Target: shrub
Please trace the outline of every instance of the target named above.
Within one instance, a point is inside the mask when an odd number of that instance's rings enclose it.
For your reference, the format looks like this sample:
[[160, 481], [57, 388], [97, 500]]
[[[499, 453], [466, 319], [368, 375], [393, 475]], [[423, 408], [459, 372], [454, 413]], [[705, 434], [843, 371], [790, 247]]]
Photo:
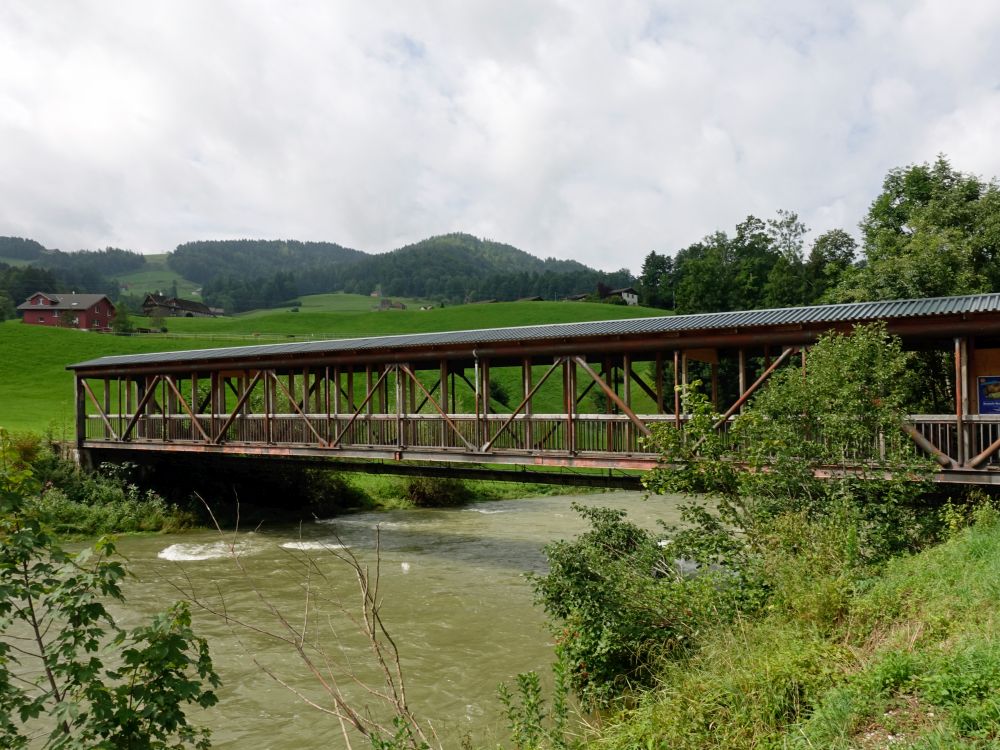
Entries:
[[457, 479], [415, 476], [406, 480], [406, 498], [417, 507], [450, 507], [467, 504], [473, 499], [472, 494], [465, 484]]
[[[121, 582], [127, 574], [111, 541], [103, 537], [92, 548], [71, 556], [58, 545], [38, 517], [37, 482], [4, 431], [0, 429], [0, 746], [17, 749], [41, 741], [43, 747], [209, 747], [208, 731], [190, 726], [184, 713], [187, 706], [209, 707], [218, 702], [212, 688], [219, 684], [205, 641], [194, 634], [187, 605], [179, 602], [147, 624], [128, 631], [118, 627], [104, 602], [122, 603]], [[106, 666], [103, 660], [112, 648], [118, 653], [114, 666]], [[23, 637], [24, 632], [34, 633], [30, 640]]]
[[559, 659], [566, 664], [571, 687], [591, 704], [604, 705], [627, 688], [650, 687], [655, 681], [656, 664], [660, 658], [680, 656], [698, 643], [699, 635], [710, 623], [731, 618], [740, 594], [739, 582], [722, 569], [705, 570], [698, 576], [684, 576], [674, 559], [672, 547], [667, 555], [655, 535], [626, 520], [624, 511], [573, 504], [574, 510], [586, 519], [592, 528], [572, 541], [553, 542], [545, 547], [550, 569], [546, 575], [531, 577], [537, 599], [550, 617]]

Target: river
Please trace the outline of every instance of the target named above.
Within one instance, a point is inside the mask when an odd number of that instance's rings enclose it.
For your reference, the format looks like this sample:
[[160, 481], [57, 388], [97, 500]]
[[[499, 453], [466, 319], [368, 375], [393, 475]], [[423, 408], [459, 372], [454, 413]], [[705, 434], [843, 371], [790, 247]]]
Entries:
[[[309, 641], [328, 655], [315, 657], [323, 673], [340, 680], [349, 701], [372, 704], [362, 688], [343, 678], [346, 663], [362, 679], [377, 679], [367, 645], [349, 619], [360, 612], [358, 586], [351, 569], [334, 555], [345, 546], [372, 568], [376, 560], [376, 525], [381, 549], [380, 588], [384, 619], [400, 650], [411, 708], [420, 718], [429, 719], [446, 747], [458, 747], [461, 736], [470, 736], [475, 747], [493, 745], [507, 737], [496, 685], [530, 669], [546, 674], [552, 657], [552, 641], [524, 573], [545, 571], [544, 543], [577, 535], [586, 526], [570, 507], [572, 502], [621, 508], [638, 524], [654, 529], [656, 520], [677, 521], [676, 497], [656, 497], [646, 500], [636, 491], [573, 496], [567, 495], [481, 503], [448, 510], [407, 510], [347, 515], [293, 527], [264, 527], [223, 537], [210, 531], [120, 539], [119, 547], [135, 577], [126, 588], [128, 607], [115, 614], [128, 627], [191, 591], [212, 608], [222, 608], [252, 627], [232, 627], [205, 611], [195, 611], [196, 630], [209, 640], [215, 665], [223, 681], [218, 705], [191, 718], [212, 728], [214, 747], [284, 750], [344, 746], [337, 720], [315, 709], [264, 673], [263, 666], [322, 706], [332, 703], [289, 645], [255, 630], [282, 631], [278, 618], [268, 612], [266, 599], [296, 627], [302, 626], [309, 599]], [[228, 553], [234, 544], [246, 571], [242, 573]]]

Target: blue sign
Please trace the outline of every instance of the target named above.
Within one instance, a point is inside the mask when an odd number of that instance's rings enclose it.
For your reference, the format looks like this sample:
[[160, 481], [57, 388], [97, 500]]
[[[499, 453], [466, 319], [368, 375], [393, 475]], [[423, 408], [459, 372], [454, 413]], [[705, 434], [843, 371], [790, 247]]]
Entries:
[[982, 376], [978, 378], [979, 414], [1000, 414], [1000, 376]]

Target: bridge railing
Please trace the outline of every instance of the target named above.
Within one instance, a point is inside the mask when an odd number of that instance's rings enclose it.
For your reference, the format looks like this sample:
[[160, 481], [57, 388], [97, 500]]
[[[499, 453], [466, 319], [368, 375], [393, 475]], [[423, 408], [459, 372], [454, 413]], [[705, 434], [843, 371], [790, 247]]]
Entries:
[[[624, 415], [577, 414], [571, 419], [564, 414], [488, 415], [449, 414], [447, 418], [436, 415], [361, 414], [353, 418], [343, 415], [308, 414], [305, 418], [297, 414], [262, 415], [236, 415], [221, 438], [221, 443], [238, 444], [358, 448], [480, 452], [486, 445], [492, 453], [531, 453], [535, 452], [651, 455], [652, 451], [642, 443], [640, 430]], [[966, 458], [979, 454], [1000, 439], [1000, 415], [973, 415], [965, 418], [961, 435], [954, 415], [910, 415], [909, 420], [917, 432], [946, 455], [958, 460], [960, 440], [964, 441], [962, 455]], [[198, 415], [196, 423], [187, 415], [142, 414], [131, 429], [130, 441], [207, 444], [225, 424], [220, 416]], [[106, 418], [90, 414], [85, 421], [86, 441], [117, 442], [127, 429], [133, 415], [109, 414]], [[877, 459], [887, 440], [908, 439], [901, 435], [882, 436], [875, 443], [845, 447], [845, 458], [860, 461]], [[672, 415], [639, 415], [644, 424], [676, 423]], [[1000, 456], [995, 452], [986, 459], [981, 468], [1000, 468]]]
[[[639, 428], [625, 415], [574, 415], [571, 419], [561, 414], [510, 415], [498, 414], [485, 415], [451, 414], [446, 418], [436, 415], [363, 414], [353, 418], [342, 415], [308, 414], [282, 414], [276, 415], [244, 414], [232, 419], [219, 441], [230, 444], [265, 444], [301, 446], [327, 444], [331, 447], [431, 449], [435, 450], [478, 451], [487, 446], [491, 452], [552, 452], [650, 454], [650, 450], [641, 444]], [[142, 414], [129, 433], [129, 441], [173, 443], [207, 443], [206, 436], [214, 437], [224, 425], [224, 419], [198, 414], [196, 423], [187, 415]], [[85, 425], [87, 441], [119, 441], [129, 425], [131, 415], [109, 413], [107, 424], [101, 416], [88, 415]], [[675, 421], [673, 416], [650, 415], [641, 417], [646, 424]]]

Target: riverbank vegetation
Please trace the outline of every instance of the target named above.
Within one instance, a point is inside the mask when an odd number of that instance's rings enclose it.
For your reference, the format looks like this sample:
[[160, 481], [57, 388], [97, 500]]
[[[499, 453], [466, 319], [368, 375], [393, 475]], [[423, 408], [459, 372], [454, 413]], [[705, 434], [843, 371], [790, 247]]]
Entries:
[[92, 538], [105, 534], [172, 532], [212, 525], [204, 504], [207, 500], [222, 523], [241, 517], [243, 524], [265, 521], [284, 523], [330, 517], [353, 511], [452, 507], [469, 503], [528, 497], [566, 492], [566, 487], [543, 484], [343, 472], [324, 468], [280, 467], [254, 464], [229, 467], [226, 463], [212, 469], [173, 463], [165, 466], [153, 465], [144, 469], [129, 463], [107, 463], [87, 472], [62, 455], [58, 445], [51, 437], [29, 432], [9, 433], [0, 429], [8, 446], [39, 482], [39, 492], [28, 499], [34, 514], [47, 529], [62, 538]]
[[668, 429], [655, 433], [656, 447], [683, 467], [658, 469], [646, 478], [651, 492], [684, 492], [694, 499], [684, 507], [685, 527], [646, 532], [612, 511], [582, 510], [592, 529], [575, 540], [548, 545], [549, 573], [534, 580], [537, 597], [549, 616], [557, 642], [558, 678], [600, 721], [579, 738], [547, 725], [540, 697], [523, 678], [519, 698], [506, 697], [518, 747], [671, 748], [986, 748], [1000, 741], [1000, 639], [995, 577], [1000, 568], [1000, 513], [987, 495], [959, 493], [944, 505], [928, 481], [930, 466], [899, 429], [912, 388], [910, 356], [879, 326], [857, 329], [853, 336], [829, 335], [809, 351], [808, 367], [782, 370], [727, 433], [715, 430], [718, 417], [696, 391], [685, 394], [693, 419], [684, 435]]
[[106, 534], [176, 531], [196, 525], [199, 519], [193, 504], [179, 504], [169, 501], [154, 490], [140, 486], [135, 466], [128, 464], [105, 464], [93, 472], [82, 471], [74, 462], [62, 456], [57, 445], [45, 437], [32, 433], [8, 433], [0, 427], [0, 437], [9, 452], [31, 473], [38, 486], [38, 492], [27, 495], [24, 501], [34, 517], [49, 531], [61, 537], [91, 538]]
[[218, 701], [213, 689], [220, 684], [209, 655], [207, 642], [193, 633], [188, 605], [178, 602], [148, 622], [128, 630], [119, 626], [108, 607], [123, 604], [122, 583], [127, 573], [111, 539], [104, 537], [78, 554], [65, 552], [48, 528], [52, 519], [42, 499], [45, 488], [24, 458], [23, 442], [19, 451], [5, 432], [0, 431], [0, 746], [7, 748], [42, 747], [46, 748], [209, 747], [209, 731], [189, 724], [184, 711], [194, 707], [209, 708]]

